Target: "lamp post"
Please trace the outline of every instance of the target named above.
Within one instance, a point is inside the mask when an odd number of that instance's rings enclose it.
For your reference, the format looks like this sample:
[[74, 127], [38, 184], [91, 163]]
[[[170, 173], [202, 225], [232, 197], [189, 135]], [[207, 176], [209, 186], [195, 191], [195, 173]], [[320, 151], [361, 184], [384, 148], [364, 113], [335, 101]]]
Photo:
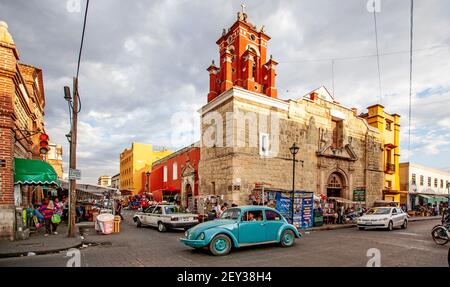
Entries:
[[292, 187], [291, 206], [291, 224], [294, 224], [294, 203], [295, 185], [295, 164], [296, 162], [295, 157], [299, 150], [299, 148], [295, 143], [289, 148], [290, 150], [290, 151], [293, 156], [293, 168], [292, 183]]
[[146, 181], [146, 192], [149, 192], [149, 178], [151, 174], [148, 170], [146, 173], [147, 180]]

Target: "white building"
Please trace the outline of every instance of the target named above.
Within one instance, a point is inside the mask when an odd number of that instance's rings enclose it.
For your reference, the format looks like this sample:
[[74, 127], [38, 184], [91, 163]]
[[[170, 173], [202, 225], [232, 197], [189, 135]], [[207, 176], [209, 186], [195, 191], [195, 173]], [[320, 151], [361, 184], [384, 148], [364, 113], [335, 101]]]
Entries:
[[106, 187], [110, 187], [111, 185], [111, 176], [103, 175], [98, 178], [98, 185], [101, 186]]
[[114, 175], [111, 179], [111, 186], [109, 187], [119, 189], [120, 183], [120, 174], [118, 174]]
[[449, 196], [450, 172], [424, 166], [419, 164], [406, 162], [407, 163], [400, 163], [400, 189], [408, 192], [410, 200], [408, 200], [408, 209], [411, 208], [420, 203], [434, 203], [440, 201], [447, 201]]

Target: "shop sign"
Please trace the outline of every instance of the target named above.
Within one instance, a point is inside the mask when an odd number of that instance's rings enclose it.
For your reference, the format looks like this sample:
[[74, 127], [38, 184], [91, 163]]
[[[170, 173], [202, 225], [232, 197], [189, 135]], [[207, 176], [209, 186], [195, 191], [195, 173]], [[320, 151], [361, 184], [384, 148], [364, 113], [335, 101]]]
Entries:
[[353, 191], [353, 201], [356, 202], [365, 202], [365, 190], [363, 189], [356, 189], [354, 190]]

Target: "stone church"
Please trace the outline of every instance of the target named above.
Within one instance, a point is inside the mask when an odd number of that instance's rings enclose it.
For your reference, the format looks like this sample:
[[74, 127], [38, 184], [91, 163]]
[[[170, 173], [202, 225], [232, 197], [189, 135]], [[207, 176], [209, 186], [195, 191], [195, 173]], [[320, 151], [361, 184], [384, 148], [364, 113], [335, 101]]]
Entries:
[[375, 200], [381, 199], [384, 181], [382, 135], [377, 128], [370, 126], [365, 119], [357, 115], [357, 111], [343, 106], [335, 100], [325, 87], [321, 87], [297, 99], [282, 100], [278, 98], [275, 82], [277, 62], [271, 56], [267, 57], [267, 44], [270, 39], [265, 33], [264, 28], [258, 28], [249, 22], [245, 13], [239, 11], [236, 22], [228, 30], [224, 30], [222, 35], [217, 42], [220, 53], [220, 65], [216, 66], [213, 62], [208, 69], [210, 76], [210, 90], [207, 104], [200, 109], [201, 119], [201, 159], [199, 163], [199, 190], [204, 195], [222, 195], [224, 200], [241, 205], [249, 203], [249, 197], [263, 182], [269, 191], [291, 191], [293, 183], [293, 157], [289, 148], [295, 143], [299, 148], [296, 158], [294, 190], [310, 191], [319, 194], [353, 200], [354, 191], [363, 192], [365, 202], [367, 206], [372, 206]]

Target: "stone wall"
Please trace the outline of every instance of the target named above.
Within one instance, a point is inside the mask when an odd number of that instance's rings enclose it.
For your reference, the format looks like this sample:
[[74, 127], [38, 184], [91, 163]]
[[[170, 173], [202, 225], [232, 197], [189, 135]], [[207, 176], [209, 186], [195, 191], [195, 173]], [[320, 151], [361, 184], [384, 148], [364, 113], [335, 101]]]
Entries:
[[[211, 194], [211, 182], [215, 182], [217, 193], [225, 195], [226, 199], [238, 204], [247, 204], [249, 194], [254, 188], [255, 182], [266, 182], [271, 184], [273, 189], [292, 190], [292, 156], [288, 148], [295, 142], [300, 149], [296, 157], [300, 161], [296, 163], [295, 189], [327, 194], [328, 177], [333, 173], [338, 173], [343, 181], [342, 197], [352, 200], [354, 188], [364, 188], [366, 192], [366, 203], [370, 207], [375, 199], [381, 199], [381, 191], [383, 187], [382, 154], [380, 135], [360, 118], [356, 117], [351, 110], [334, 103], [318, 100], [314, 102], [307, 100], [289, 101], [289, 110], [283, 110], [242, 98], [234, 97], [229, 101], [212, 110], [225, 119], [227, 112], [246, 114], [245, 120], [256, 120], [257, 138], [262, 133], [269, 133], [272, 145], [277, 140], [276, 148], [269, 157], [261, 156], [259, 152], [259, 140], [254, 147], [253, 130], [248, 124], [238, 124], [236, 119], [223, 121], [223, 130], [229, 129], [233, 145], [228, 147], [209, 147], [202, 145], [199, 169], [200, 191], [204, 194]], [[344, 116], [342, 127], [343, 131], [339, 139], [341, 145], [339, 149], [333, 151], [330, 147], [332, 134], [331, 127], [331, 108]], [[202, 123], [202, 134], [211, 126]], [[232, 124], [231, 128], [225, 126], [225, 123]], [[223, 143], [231, 140], [224, 137]], [[267, 122], [261, 115], [268, 116]], [[271, 117], [276, 117], [277, 121], [272, 121]], [[275, 124], [279, 128], [271, 128]]]

